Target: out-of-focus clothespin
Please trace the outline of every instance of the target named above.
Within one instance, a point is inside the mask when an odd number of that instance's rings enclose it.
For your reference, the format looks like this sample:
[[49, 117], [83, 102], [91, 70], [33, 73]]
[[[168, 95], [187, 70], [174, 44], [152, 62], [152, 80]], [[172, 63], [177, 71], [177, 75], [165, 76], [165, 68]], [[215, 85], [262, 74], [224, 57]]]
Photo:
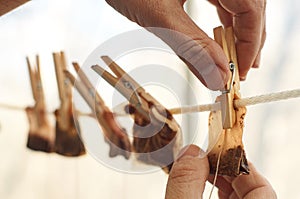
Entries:
[[53, 53], [53, 56], [58, 86], [59, 96], [61, 103], [59, 109], [55, 110], [56, 124], [56, 130], [55, 147], [56, 153], [66, 156], [79, 156], [85, 154], [85, 149], [83, 144], [79, 136], [80, 132], [80, 128], [77, 119], [73, 117], [72, 94], [72, 88], [69, 79], [65, 76], [64, 71], [67, 70], [67, 66], [64, 52], [59, 53]]
[[176, 130], [178, 129], [177, 123], [169, 117], [171, 114], [164, 106], [151, 95], [128, 74], [117, 64], [108, 56], [102, 56], [103, 61], [108, 65], [111, 70], [115, 73], [116, 77], [112, 75], [100, 66], [96, 65], [92, 66], [92, 69], [100, 75], [104, 79], [123, 95], [129, 102], [132, 107], [138, 112], [146, 123], [151, 123], [150, 111], [158, 121], [168, 124], [171, 129]]
[[[99, 108], [98, 112], [99, 111], [102, 112], [106, 111], [107, 108], [104, 101], [92, 84], [89, 80], [85, 73], [81, 70], [79, 65], [77, 62], [73, 62], [72, 64], [80, 79], [85, 87], [85, 92], [87, 92], [83, 98], [89, 98], [86, 96], [92, 97], [93, 99], [93, 103], [94, 101], [100, 106], [94, 107], [95, 108]], [[73, 84], [75, 87], [75, 81], [73, 82], [73, 79], [68, 71], [65, 71], [65, 73], [69, 79]], [[93, 106], [96, 104], [91, 104], [90, 107], [93, 110]], [[76, 82], [80, 85], [82, 83], [78, 82]], [[87, 101], [88, 103], [88, 100]]]
[[36, 59], [36, 65], [35, 70], [33, 67], [30, 62], [29, 57], [26, 57], [27, 64], [30, 77], [31, 86], [32, 90], [33, 97], [35, 101], [37, 107], [45, 109], [44, 91], [43, 90], [41, 79], [40, 68], [40, 64], [39, 57], [37, 54]]
[[38, 54], [36, 57], [36, 64], [32, 65], [28, 57], [26, 57], [27, 64], [28, 68], [32, 91], [33, 97], [35, 101], [35, 105], [32, 107], [26, 107], [26, 113], [28, 118], [29, 124], [29, 133], [27, 141], [27, 147], [33, 150], [48, 152], [53, 152], [54, 148], [54, 132], [52, 126], [51, 126], [47, 116], [47, 112], [44, 94], [42, 82], [41, 77], [40, 62]]
[[95, 116], [99, 122], [105, 136], [105, 139], [108, 143], [110, 147], [110, 151], [109, 153], [110, 157], [114, 157], [118, 155], [123, 155], [127, 159], [130, 157], [131, 147], [130, 141], [126, 132], [122, 127], [120, 127], [115, 119], [113, 114], [109, 108], [105, 104], [105, 103], [92, 84], [89, 80], [85, 73], [81, 70], [79, 64], [73, 61], [73, 66], [79, 77], [76, 81], [75, 77], [68, 71], [64, 71], [66, 76], [84, 99], [95, 114]]
[[142, 117], [148, 121], [150, 121], [149, 112], [149, 103], [148, 105], [149, 100], [154, 101], [158, 103], [153, 97], [146, 93], [143, 87], [142, 87], [132, 78], [120, 67], [110, 58], [107, 56], [102, 56], [103, 61], [106, 63], [116, 76], [116, 77], [112, 75], [104, 69], [98, 65], [92, 66], [93, 71], [94, 70], [100, 75], [110, 84], [116, 88], [130, 103], [142, 116]]
[[58, 53], [53, 53], [53, 57], [55, 68], [56, 75], [58, 88], [60, 101], [61, 101], [61, 106], [59, 110], [60, 111], [59, 115], [60, 115], [59, 120], [58, 122], [60, 127], [64, 130], [68, 130], [68, 127], [69, 129], [71, 125], [70, 122], [70, 117], [73, 114], [69, 112], [69, 107], [72, 106], [71, 103], [72, 99], [71, 92], [71, 85], [68, 81], [63, 72], [63, 71], [67, 69], [66, 61], [65, 57], [64, 52], [60, 52]]
[[[101, 67], [97, 65], [92, 66], [93, 71], [94, 70], [104, 79], [123, 95], [129, 102], [129, 108], [128, 113], [133, 116], [134, 120], [133, 133], [134, 137], [132, 146], [134, 152], [137, 152], [137, 159], [145, 163], [160, 166], [167, 173], [171, 170], [172, 163], [182, 145], [181, 131], [180, 127], [170, 112], [151, 95], [128, 74], [111, 59], [107, 56], [102, 56], [103, 61], [107, 64], [115, 76], [111, 74]], [[158, 155], [151, 152], [159, 151]]]
[[240, 86], [238, 66], [236, 51], [235, 44], [235, 39], [232, 27], [224, 28], [220, 26], [214, 29], [214, 34], [215, 40], [223, 49], [228, 59], [228, 63], [229, 69], [231, 73], [229, 80], [222, 91], [222, 95], [220, 96], [221, 104], [222, 115], [223, 129], [231, 129], [236, 121], [236, 118], [233, 101], [237, 97], [241, 97], [239, 92]]

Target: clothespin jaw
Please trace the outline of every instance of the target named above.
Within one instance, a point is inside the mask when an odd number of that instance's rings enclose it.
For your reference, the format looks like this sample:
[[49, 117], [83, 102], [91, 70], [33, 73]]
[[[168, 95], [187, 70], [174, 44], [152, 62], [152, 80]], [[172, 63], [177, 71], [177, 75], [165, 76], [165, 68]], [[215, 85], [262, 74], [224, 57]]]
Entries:
[[106, 132], [110, 132], [112, 131], [110, 126], [107, 121], [105, 121], [101, 115], [99, 118], [97, 114], [103, 114], [106, 112], [111, 112], [107, 106], [106, 106], [104, 101], [99, 94], [94, 88], [92, 84], [84, 72], [80, 70], [80, 67], [78, 63], [74, 62], [72, 64], [79, 77], [80, 78], [76, 80], [75, 78], [69, 71], [65, 70], [64, 72], [65, 76], [69, 79], [71, 83], [76, 89], [80, 94], [86, 102], [92, 111], [95, 111], [97, 117], [101, 125], [105, 130]]
[[225, 54], [228, 59], [228, 66], [231, 73], [229, 80], [225, 86], [223, 90], [221, 90], [222, 94], [220, 97], [221, 103], [222, 117], [223, 125], [223, 129], [231, 129], [236, 121], [236, 117], [233, 102], [236, 96], [240, 97], [239, 90], [240, 89], [239, 82], [239, 78], [238, 65], [236, 53], [235, 43], [235, 39], [232, 26], [225, 29], [221, 26], [214, 29], [214, 34], [215, 40], [223, 49]]
[[27, 64], [30, 78], [31, 85], [33, 97], [36, 103], [36, 105], [43, 106], [44, 106], [44, 94], [41, 80], [40, 67], [39, 57], [40, 56], [36, 55], [36, 65], [34, 66], [32, 66], [28, 57], [26, 57]]
[[[99, 107], [105, 107], [105, 103], [104, 101], [96, 90], [95, 88], [89, 80], [85, 73], [81, 70], [79, 64], [77, 62], [73, 62], [72, 65], [83, 84], [86, 88], [89, 94], [94, 98], [96, 102]], [[67, 74], [66, 72], [65, 74]], [[74, 83], [73, 84], [74, 86]]]
[[118, 65], [110, 58], [107, 56], [102, 56], [103, 61], [104, 61], [115, 74], [116, 76], [111, 75], [111, 74], [101, 67], [102, 66], [96, 65], [92, 66], [92, 69], [96, 72], [110, 84], [118, 90], [130, 103], [135, 109], [136, 111], [140, 113], [145, 120], [150, 121], [149, 111], [149, 105], [147, 99], [144, 98], [148, 96], [147, 95], [144, 89], [132, 78]]
[[30, 80], [32, 92], [33, 97], [35, 101], [38, 101], [38, 97], [37, 86], [38, 83], [36, 77], [35, 71], [34, 71], [30, 62], [29, 57], [26, 57], [27, 64]]

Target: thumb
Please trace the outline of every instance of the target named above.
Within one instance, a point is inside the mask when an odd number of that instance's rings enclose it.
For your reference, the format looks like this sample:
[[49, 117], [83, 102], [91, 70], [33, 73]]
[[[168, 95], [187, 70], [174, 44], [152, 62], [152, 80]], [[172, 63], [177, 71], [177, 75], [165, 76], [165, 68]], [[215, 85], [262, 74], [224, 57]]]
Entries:
[[174, 162], [172, 169], [170, 173], [167, 185], [166, 194], [165, 199], [198, 199], [202, 198], [202, 196], [209, 173], [209, 166], [207, 157], [202, 155], [204, 152], [198, 147], [194, 145], [191, 145], [181, 150], [184, 151], [180, 158]]

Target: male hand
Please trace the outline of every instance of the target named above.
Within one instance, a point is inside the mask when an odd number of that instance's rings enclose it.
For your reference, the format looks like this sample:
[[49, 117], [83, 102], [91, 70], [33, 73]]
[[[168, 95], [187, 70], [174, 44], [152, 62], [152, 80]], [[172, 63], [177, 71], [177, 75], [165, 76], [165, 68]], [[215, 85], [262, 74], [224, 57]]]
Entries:
[[[165, 199], [197, 199], [201, 198], [205, 187], [205, 183], [208, 179], [212, 183], [214, 176], [209, 176], [209, 166], [207, 157], [202, 154], [204, 154], [196, 145], [191, 145], [182, 150], [184, 151], [180, 158], [174, 162], [172, 169], [170, 173], [167, 186]], [[266, 179], [258, 173], [251, 163], [250, 165], [250, 175], [242, 175], [235, 178], [223, 177], [218, 177], [216, 185], [219, 189], [219, 199], [277, 199], [276, 195], [273, 189]]]
[[[213, 90], [222, 89], [229, 78], [228, 61], [223, 51], [217, 43], [207, 36], [207, 34], [200, 29], [185, 12], [183, 8], [184, 0], [106, 0], [111, 6], [131, 20], [146, 28], [158, 36], [167, 43], [188, 66], [189, 68], [204, 85]], [[235, 32], [240, 76], [242, 80], [246, 79], [247, 73], [251, 67], [257, 68], [259, 66], [260, 52], [265, 40], [265, 0], [210, 0], [216, 7], [222, 23], [226, 27], [233, 26]]]

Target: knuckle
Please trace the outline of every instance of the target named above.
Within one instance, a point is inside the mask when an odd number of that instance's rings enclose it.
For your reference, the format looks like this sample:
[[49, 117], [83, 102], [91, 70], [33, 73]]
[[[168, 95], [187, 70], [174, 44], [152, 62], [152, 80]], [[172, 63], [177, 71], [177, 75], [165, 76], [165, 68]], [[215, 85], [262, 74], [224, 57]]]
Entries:
[[254, 0], [253, 6], [251, 6], [252, 10], [258, 12], [264, 12], [265, 10], [266, 5], [266, 1], [264, 0]]
[[196, 38], [198, 39], [190, 39], [183, 42], [177, 47], [176, 52], [176, 53], [186, 61], [192, 65], [194, 66], [198, 64], [199, 63], [199, 59], [203, 61], [204, 58], [208, 56], [207, 50], [210, 45], [210, 42], [206, 39], [202, 39]]

